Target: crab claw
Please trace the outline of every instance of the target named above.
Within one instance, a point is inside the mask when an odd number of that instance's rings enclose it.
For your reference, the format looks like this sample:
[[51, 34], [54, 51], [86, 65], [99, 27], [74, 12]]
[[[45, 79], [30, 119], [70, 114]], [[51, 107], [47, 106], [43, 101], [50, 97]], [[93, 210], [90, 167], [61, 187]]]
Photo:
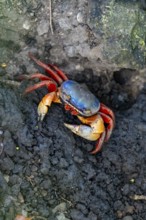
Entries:
[[48, 108], [51, 106], [52, 102], [59, 102], [59, 101], [56, 96], [56, 92], [52, 92], [47, 94], [46, 94], [41, 101], [38, 106], [38, 121], [43, 121], [44, 118], [48, 111]]
[[64, 125], [68, 128], [74, 133], [79, 136], [80, 136], [88, 140], [94, 141], [98, 139], [100, 137], [100, 133], [93, 133], [93, 129], [90, 127], [86, 125], [73, 125], [64, 123]]
[[[73, 125], [65, 123], [63, 124], [68, 128], [74, 133], [77, 135], [82, 137], [88, 140], [94, 141], [99, 139], [98, 144], [99, 142], [100, 147], [98, 146], [99, 151], [101, 147], [104, 140], [105, 136], [105, 129], [104, 122], [101, 116], [100, 115], [96, 115], [96, 116], [89, 118], [84, 118], [80, 116], [77, 117], [85, 124], [88, 124], [86, 125]], [[100, 138], [103, 139], [101, 142], [100, 139]], [[103, 135], [104, 133], [104, 139], [103, 137], [102, 133]], [[93, 152], [90, 153], [94, 153], [94, 150]]]

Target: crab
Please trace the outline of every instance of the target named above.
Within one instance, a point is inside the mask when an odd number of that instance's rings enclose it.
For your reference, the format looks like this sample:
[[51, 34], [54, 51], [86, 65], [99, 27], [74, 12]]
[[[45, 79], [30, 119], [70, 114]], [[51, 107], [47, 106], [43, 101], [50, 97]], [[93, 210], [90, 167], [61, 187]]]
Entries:
[[64, 72], [59, 69], [56, 65], [49, 64], [47, 65], [42, 62], [34, 57], [30, 52], [29, 57], [37, 64], [43, 68], [44, 68], [46, 72], [49, 76], [39, 73], [35, 73], [29, 76], [29, 79], [33, 79], [37, 78], [41, 81], [27, 88], [24, 93], [27, 94], [39, 88], [46, 86], [49, 92], [43, 97], [38, 106], [38, 120], [42, 121], [47, 113], [49, 108], [53, 102], [56, 103], [60, 103], [64, 105], [65, 110], [70, 111], [71, 114], [77, 116], [79, 120], [83, 123], [79, 125], [64, 123], [64, 125], [74, 133], [79, 136], [91, 141], [96, 141], [96, 147], [89, 153], [95, 154], [101, 150], [103, 143], [108, 141], [112, 133], [115, 123], [115, 117], [113, 111], [105, 105], [99, 101], [97, 97], [85, 86], [75, 81], [68, 79]]

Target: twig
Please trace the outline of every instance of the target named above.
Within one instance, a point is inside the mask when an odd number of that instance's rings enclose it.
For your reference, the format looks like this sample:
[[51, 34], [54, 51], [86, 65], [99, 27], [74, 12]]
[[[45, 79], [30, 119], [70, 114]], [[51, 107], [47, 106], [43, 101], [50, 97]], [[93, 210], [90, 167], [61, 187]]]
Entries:
[[13, 80], [7, 80], [3, 79], [1, 80], [0, 78], [0, 83], [7, 85], [14, 86], [15, 87], [19, 87], [21, 83]]
[[52, 4], [51, 0], [49, 0], [49, 6], [50, 16], [50, 20], [49, 18], [50, 22], [50, 25], [51, 33], [54, 34], [52, 22]]
[[144, 195], [135, 195], [131, 197], [131, 199], [136, 200], [146, 200], [146, 196]]

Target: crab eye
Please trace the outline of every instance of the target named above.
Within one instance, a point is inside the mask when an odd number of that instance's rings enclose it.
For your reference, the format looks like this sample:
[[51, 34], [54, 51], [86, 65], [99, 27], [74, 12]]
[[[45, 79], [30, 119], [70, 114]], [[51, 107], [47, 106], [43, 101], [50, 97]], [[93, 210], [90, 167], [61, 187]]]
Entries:
[[91, 111], [89, 110], [84, 110], [84, 112], [83, 110], [84, 114], [89, 115], [91, 114]]
[[63, 98], [65, 101], [69, 101], [70, 99], [70, 95], [68, 95], [64, 93], [63, 94]]

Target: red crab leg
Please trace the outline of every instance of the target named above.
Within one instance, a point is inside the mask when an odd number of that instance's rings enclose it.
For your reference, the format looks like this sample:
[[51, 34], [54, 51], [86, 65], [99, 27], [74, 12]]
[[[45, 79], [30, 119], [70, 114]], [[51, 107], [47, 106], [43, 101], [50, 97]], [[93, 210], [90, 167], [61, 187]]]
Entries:
[[52, 78], [40, 73], [35, 73], [33, 74], [29, 76], [28, 75], [28, 79], [33, 79], [37, 78], [43, 81], [45, 80], [52, 81], [55, 83], [55, 82]]
[[[53, 81], [53, 79], [43, 74], [39, 73], [35, 73], [31, 75], [24, 75], [26, 74], [20, 75], [17, 77], [17, 80], [22, 81], [25, 79], [33, 79], [37, 78], [41, 80], [49, 80]], [[55, 84], [55, 81], [54, 82]]]
[[115, 124], [115, 116], [112, 110], [102, 103], [100, 103], [100, 108], [99, 112], [102, 112], [108, 115], [113, 119], [113, 120]]
[[63, 80], [64, 81], [68, 80], [68, 78], [63, 71], [62, 71], [56, 66], [51, 64], [47, 65], [53, 68], [54, 68], [54, 71], [55, 69], [57, 73]]
[[33, 61], [46, 70], [46, 72], [52, 76], [55, 81], [57, 81], [58, 84], [59, 82], [60, 86], [63, 81], [60, 77], [61, 76], [58, 76], [56, 72], [53, 71], [50, 67], [39, 60], [34, 57], [30, 52], [29, 55], [29, 56]]
[[96, 146], [94, 150], [89, 153], [94, 154], [95, 154], [100, 151], [105, 140], [106, 134], [106, 132], [103, 132], [98, 140], [96, 144]]
[[56, 84], [52, 81], [45, 80], [43, 81], [38, 83], [32, 86], [30, 86], [25, 90], [24, 94], [30, 93], [31, 92], [35, 90], [44, 86], [46, 86], [50, 92], [56, 91], [57, 89], [57, 88]]
[[105, 114], [100, 112], [101, 117], [102, 117], [104, 122], [108, 124], [107, 129], [106, 138], [105, 136], [105, 141], [109, 141], [108, 140], [110, 137], [112, 133], [112, 131], [114, 127], [114, 123], [113, 119], [109, 117], [109, 116]]

